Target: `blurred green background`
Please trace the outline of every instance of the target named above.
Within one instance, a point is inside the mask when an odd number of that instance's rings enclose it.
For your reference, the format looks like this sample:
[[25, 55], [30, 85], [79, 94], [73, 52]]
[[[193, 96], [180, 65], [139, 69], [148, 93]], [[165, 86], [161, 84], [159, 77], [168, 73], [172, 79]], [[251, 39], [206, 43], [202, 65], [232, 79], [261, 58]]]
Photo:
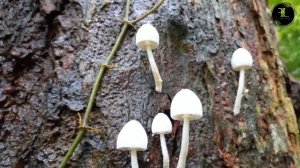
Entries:
[[286, 26], [280, 26], [276, 25], [276, 28], [278, 32], [280, 40], [279, 47], [280, 54], [283, 59], [290, 74], [299, 80], [300, 80], [300, 0], [284, 0], [286, 1], [278, 0], [269, 0], [268, 3], [270, 10], [279, 3], [284, 2], [290, 3], [294, 8], [295, 12], [295, 16], [294, 21], [290, 24]]

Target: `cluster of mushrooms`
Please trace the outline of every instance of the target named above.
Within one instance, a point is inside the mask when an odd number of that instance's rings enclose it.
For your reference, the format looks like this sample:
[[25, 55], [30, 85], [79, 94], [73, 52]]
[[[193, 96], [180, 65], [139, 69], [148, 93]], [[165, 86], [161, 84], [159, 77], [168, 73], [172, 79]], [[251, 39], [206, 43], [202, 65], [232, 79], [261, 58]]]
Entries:
[[[202, 116], [202, 105], [200, 100], [194, 92], [188, 89], [182, 89], [172, 99], [170, 111], [172, 119], [183, 121], [183, 126], [181, 148], [177, 168], [183, 168], [185, 167], [189, 143], [189, 121], [200, 119]], [[143, 151], [147, 150], [148, 140], [146, 132], [142, 125], [137, 120], [131, 120], [123, 127], [118, 136], [117, 141], [117, 149], [130, 151], [131, 155], [131, 162], [132, 168], [138, 168], [137, 151]], [[136, 43], [139, 48], [146, 50], [156, 85], [155, 89], [158, 93], [162, 91], [162, 80], [151, 50], [157, 48], [159, 44], [159, 35], [156, 29], [150, 24], [145, 24], [137, 31], [136, 38]], [[241, 101], [244, 90], [245, 71], [249, 69], [253, 63], [252, 55], [244, 48], [239, 48], [233, 53], [231, 61], [232, 68], [237, 71], [240, 71], [239, 84], [236, 98], [233, 111], [235, 116], [240, 113]], [[170, 134], [172, 131], [172, 124], [168, 116], [163, 113], [159, 113], [154, 117], [151, 128], [152, 133], [160, 135], [160, 140], [163, 158], [163, 168], [169, 168], [169, 157], [164, 134]]]

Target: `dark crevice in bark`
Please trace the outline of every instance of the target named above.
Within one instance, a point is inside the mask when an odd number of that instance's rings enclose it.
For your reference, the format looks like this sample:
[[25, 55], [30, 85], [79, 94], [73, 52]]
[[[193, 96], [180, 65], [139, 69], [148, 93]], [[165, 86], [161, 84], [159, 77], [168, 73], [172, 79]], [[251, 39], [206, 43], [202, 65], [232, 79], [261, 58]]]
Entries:
[[44, 47], [48, 48], [49, 47], [52, 40], [52, 39], [56, 37], [56, 35], [58, 32], [59, 27], [55, 21], [56, 17], [62, 14], [65, 9], [65, 6], [70, 3], [69, 0], [61, 0], [59, 4], [58, 5], [57, 9], [53, 11], [46, 15], [45, 19], [46, 21], [47, 27], [46, 42], [46, 46]]
[[36, 62], [33, 57], [34, 57], [34, 53], [29, 53], [27, 56], [19, 59], [17, 57], [15, 60], [15, 65], [13, 69], [14, 78], [18, 78], [18, 77], [23, 75], [23, 73], [32, 68], [35, 66]]
[[300, 115], [300, 81], [299, 81], [295, 79], [289, 75], [287, 75], [285, 79], [286, 86], [287, 92], [289, 96], [292, 100], [295, 112], [298, 119], [299, 121]]

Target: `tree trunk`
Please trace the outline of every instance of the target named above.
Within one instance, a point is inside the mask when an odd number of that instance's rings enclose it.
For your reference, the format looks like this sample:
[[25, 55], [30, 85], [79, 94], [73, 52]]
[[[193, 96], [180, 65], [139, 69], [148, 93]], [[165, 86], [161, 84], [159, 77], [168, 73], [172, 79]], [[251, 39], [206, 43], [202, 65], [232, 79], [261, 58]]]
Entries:
[[[154, 81], [145, 51], [141, 51], [135, 44], [135, 29], [130, 28], [112, 63], [117, 67], [106, 72], [93, 109], [91, 114], [89, 126], [100, 129], [102, 133], [87, 132], [69, 162], [69, 167], [130, 167], [130, 153], [116, 150], [117, 135], [126, 122], [132, 119], [138, 120], [145, 127], [149, 140], [148, 151], [137, 153], [140, 167], [162, 167], [162, 157], [159, 136], [151, 136], [151, 123], [158, 111], [169, 115], [171, 98], [182, 88], [188, 88], [196, 92], [203, 104], [203, 117], [199, 120], [191, 122], [190, 135], [190, 143], [187, 161], [187, 168], [199, 167], [300, 167], [298, 129], [292, 102], [286, 91], [286, 74], [278, 55], [276, 33], [265, 1], [261, 0], [242, 1], [204, 0], [173, 1], [169, 0], [163, 3], [159, 10], [137, 24], [138, 28], [144, 23], [150, 22], [158, 29], [160, 36], [160, 47], [153, 52], [163, 80], [163, 93], [155, 92]], [[99, 64], [105, 61], [120, 30], [125, 11], [125, 0], [105, 0], [101, 1], [89, 0], [0, 0], [0, 167], [58, 167], [76, 135], [78, 124], [78, 112], [83, 115], [92, 86], [99, 69]], [[238, 85], [238, 72], [232, 70], [230, 63], [232, 53], [239, 47], [247, 48], [254, 57], [254, 66], [246, 72], [246, 87], [249, 91], [242, 99], [241, 113], [235, 117], [232, 111]], [[173, 133], [166, 136], [172, 168], [176, 166], [180, 150], [182, 123], [173, 120]], [[130, 20], [140, 16], [157, 2], [153, 0], [137, 0], [132, 2]]]

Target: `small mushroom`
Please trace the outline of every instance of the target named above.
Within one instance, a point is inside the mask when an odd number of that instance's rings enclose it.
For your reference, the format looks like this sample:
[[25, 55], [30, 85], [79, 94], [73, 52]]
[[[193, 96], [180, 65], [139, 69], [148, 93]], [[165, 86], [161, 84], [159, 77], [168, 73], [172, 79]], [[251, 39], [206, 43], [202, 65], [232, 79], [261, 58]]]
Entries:
[[166, 115], [162, 113], [158, 113], [154, 118], [152, 124], [152, 133], [155, 134], [159, 134], [160, 136], [160, 141], [162, 150], [163, 158], [163, 168], [169, 168], [169, 156], [166, 143], [164, 134], [170, 134], [172, 131], [172, 125], [170, 120], [167, 115]]
[[143, 127], [139, 122], [135, 120], [131, 120], [122, 128], [118, 136], [117, 141], [117, 149], [130, 151], [131, 155], [131, 162], [132, 168], [138, 168], [137, 151], [143, 151], [147, 149], [148, 139], [147, 140], [147, 135], [144, 128]]
[[235, 101], [233, 112], [234, 112], [234, 115], [236, 115], [240, 113], [241, 101], [243, 95], [245, 75], [245, 71], [249, 69], [250, 69], [253, 64], [253, 59], [249, 51], [243, 48], [238, 48], [240, 49], [235, 50], [232, 56], [231, 60], [231, 64], [232, 68], [236, 71], [240, 71], [239, 80], [239, 82], [237, 94]]
[[183, 125], [182, 138], [181, 149], [178, 163], [177, 168], [184, 168], [186, 163], [186, 159], [188, 151], [189, 141], [189, 123], [190, 121], [200, 119], [202, 116], [203, 111], [201, 102], [197, 95], [192, 91], [188, 89], [183, 89], [177, 93], [174, 97], [171, 103], [171, 117], [175, 120], [183, 120]]
[[155, 27], [154, 27], [150, 24], [143, 24], [138, 30], [136, 36], [136, 44], [138, 47], [147, 51], [148, 59], [150, 63], [151, 68], [154, 78], [156, 87], [155, 88], [157, 92], [162, 92], [162, 80], [154, 58], [152, 53], [152, 49], [154, 49], [158, 47], [159, 43], [159, 36], [158, 32]]

